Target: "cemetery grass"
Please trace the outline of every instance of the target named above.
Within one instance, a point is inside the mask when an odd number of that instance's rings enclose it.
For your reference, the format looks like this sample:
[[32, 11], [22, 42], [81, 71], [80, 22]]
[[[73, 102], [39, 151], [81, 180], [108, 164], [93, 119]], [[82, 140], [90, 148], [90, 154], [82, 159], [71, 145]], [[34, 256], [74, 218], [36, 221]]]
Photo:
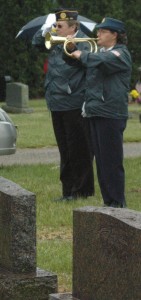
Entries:
[[[29, 100], [29, 107], [33, 108], [33, 113], [25, 114], [26, 113], [18, 114], [9, 114], [12, 120], [17, 126], [17, 148], [39, 148], [43, 147], [56, 146], [56, 142], [52, 126], [51, 115], [49, 111], [47, 110], [46, 103], [44, 99], [37, 100]], [[130, 104], [129, 107], [130, 117], [127, 123], [127, 127], [124, 134], [124, 142], [141, 142], [141, 124], [139, 121], [139, 113], [141, 113], [141, 105], [137, 104]]]
[[[61, 195], [61, 185], [59, 179], [59, 165], [52, 164], [48, 165], [40, 165], [9, 166], [5, 167], [0, 165], [0, 175], [13, 181], [28, 190], [36, 194], [37, 210], [37, 266], [43, 269], [56, 273], [58, 277], [59, 292], [72, 291], [72, 223], [73, 209], [85, 206], [101, 206], [102, 200], [95, 171], [95, 181], [96, 193], [95, 197], [91, 197], [87, 200], [79, 199], [70, 203], [57, 203], [52, 200]], [[30, 100], [28, 105], [34, 109], [33, 113], [25, 114], [9, 114], [9, 115], [18, 128], [17, 148], [38, 148], [52, 146], [57, 146], [52, 127], [51, 116], [46, 107], [45, 99], [40, 99], [38, 100]], [[141, 175], [140, 158], [135, 158], [131, 159], [125, 159], [126, 179], [126, 195], [128, 207], [135, 210], [141, 211], [141, 195], [140, 178], [139, 173]], [[130, 104], [129, 106], [130, 116], [124, 136], [124, 142], [141, 142], [141, 124], [139, 121], [139, 113], [141, 113], [141, 105], [135, 104]]]
[[[68, 203], [64, 202], [63, 203], [52, 201], [61, 195], [61, 185], [59, 179], [59, 165], [55, 164], [43, 165], [44, 164], [34, 165], [27, 165], [19, 166], [21, 165], [7, 166], [0, 166], [0, 175], [18, 184], [27, 190], [28, 190], [36, 194], [37, 218], [37, 266], [44, 270], [56, 273], [58, 277], [58, 282], [59, 292], [71, 292], [72, 288], [72, 238], [73, 216], [73, 210], [83, 206], [101, 206], [103, 203], [98, 185], [95, 167], [95, 163], [94, 162], [95, 180], [95, 185], [96, 193], [94, 197], [90, 197], [86, 200], [79, 199]], [[140, 179], [141, 169], [140, 158], [132, 158], [128, 159], [125, 159], [124, 163], [126, 172], [126, 196], [128, 208], [139, 211], [141, 211], [141, 190]]]

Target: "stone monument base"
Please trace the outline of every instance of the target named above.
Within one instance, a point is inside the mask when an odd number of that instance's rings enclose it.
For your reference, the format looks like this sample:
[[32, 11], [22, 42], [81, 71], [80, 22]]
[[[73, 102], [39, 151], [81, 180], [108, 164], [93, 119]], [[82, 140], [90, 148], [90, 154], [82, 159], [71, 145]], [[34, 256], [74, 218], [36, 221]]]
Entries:
[[37, 268], [35, 273], [21, 274], [17, 274], [7, 271], [2, 270], [4, 269], [0, 269], [0, 299], [3, 300], [48, 300], [49, 298], [49, 294], [52, 293], [56, 293], [57, 291], [57, 275]]
[[49, 299], [50, 300], [80, 300], [77, 298], [73, 297], [71, 293], [60, 293], [56, 294], [50, 294]]
[[34, 111], [33, 108], [23, 107], [17, 107], [5, 105], [4, 106], [3, 104], [2, 109], [8, 113], [32, 113]]

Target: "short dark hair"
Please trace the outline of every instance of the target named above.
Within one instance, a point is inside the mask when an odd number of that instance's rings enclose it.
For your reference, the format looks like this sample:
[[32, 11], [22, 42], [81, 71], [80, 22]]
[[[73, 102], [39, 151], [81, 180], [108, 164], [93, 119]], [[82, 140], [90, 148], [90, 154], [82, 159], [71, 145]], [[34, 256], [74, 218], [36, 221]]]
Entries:
[[69, 27], [74, 26], [72, 25], [76, 25], [76, 28], [75, 33], [78, 29], [79, 31], [80, 25], [79, 21], [75, 20], [68, 20], [66, 21]]
[[117, 43], [122, 44], [128, 45], [126, 44], [128, 44], [128, 40], [127, 35], [126, 33], [118, 33], [117, 38]]

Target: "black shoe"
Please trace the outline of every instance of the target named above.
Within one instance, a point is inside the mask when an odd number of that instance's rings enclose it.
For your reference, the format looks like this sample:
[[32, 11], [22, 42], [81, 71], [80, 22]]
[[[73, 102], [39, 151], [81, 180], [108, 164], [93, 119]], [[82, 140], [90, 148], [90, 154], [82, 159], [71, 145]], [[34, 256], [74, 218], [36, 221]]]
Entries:
[[53, 200], [56, 202], [60, 202], [71, 201], [76, 200], [76, 197], [70, 196], [63, 196], [61, 197]]
[[63, 201], [64, 201], [65, 197], [62, 196], [62, 197], [55, 199], [52, 200], [58, 202], [60, 201], [60, 202]]
[[77, 199], [77, 197], [75, 196], [67, 196], [66, 199], [66, 201], [73, 201]]
[[109, 207], [120, 208], [126, 208], [126, 203], [124, 202], [125, 203], [112, 202], [109, 206]]
[[104, 203], [102, 206], [103, 207], [109, 207], [109, 204]]

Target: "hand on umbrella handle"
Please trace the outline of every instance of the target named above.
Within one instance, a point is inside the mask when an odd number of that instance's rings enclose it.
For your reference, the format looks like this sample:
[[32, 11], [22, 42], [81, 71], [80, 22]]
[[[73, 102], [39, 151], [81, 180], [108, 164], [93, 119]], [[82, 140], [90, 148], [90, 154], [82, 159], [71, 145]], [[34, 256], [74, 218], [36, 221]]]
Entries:
[[56, 21], [55, 14], [51, 13], [47, 16], [47, 18], [45, 22], [41, 28], [42, 32], [42, 36], [45, 37], [46, 33], [51, 31], [53, 25]]
[[49, 27], [45, 24], [44, 24], [41, 29], [42, 31], [42, 36], [45, 37], [46, 33], [51, 31], [51, 27]]
[[51, 13], [47, 16], [45, 23], [46, 24], [49, 26], [52, 26], [56, 21], [56, 19], [55, 14]]

